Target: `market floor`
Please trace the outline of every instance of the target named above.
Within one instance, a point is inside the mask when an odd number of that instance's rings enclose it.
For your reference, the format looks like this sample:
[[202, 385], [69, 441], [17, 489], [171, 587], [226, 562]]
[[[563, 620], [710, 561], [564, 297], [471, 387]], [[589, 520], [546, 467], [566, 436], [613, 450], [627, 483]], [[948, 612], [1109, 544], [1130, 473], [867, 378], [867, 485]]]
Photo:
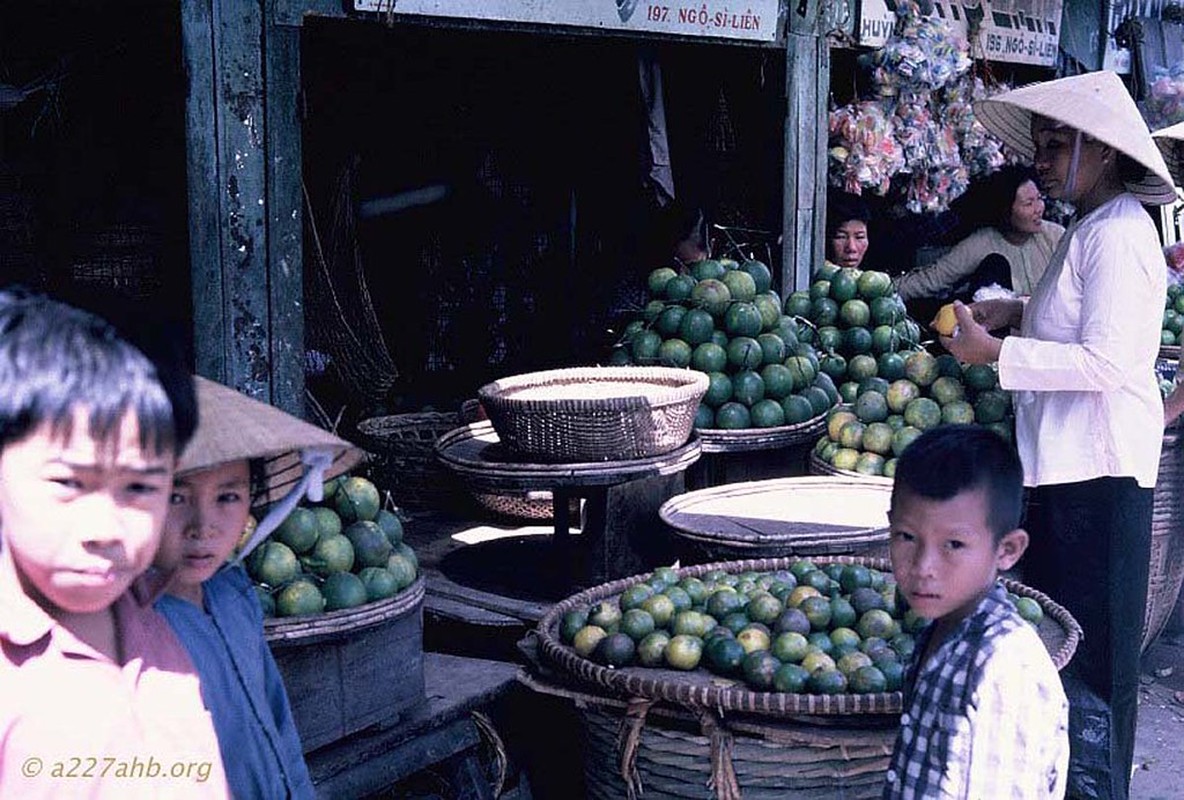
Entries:
[[1144, 655], [1134, 764], [1136, 768], [1132, 781], [1131, 800], [1184, 800], [1184, 663], [1184, 636], [1169, 637], [1163, 636]]

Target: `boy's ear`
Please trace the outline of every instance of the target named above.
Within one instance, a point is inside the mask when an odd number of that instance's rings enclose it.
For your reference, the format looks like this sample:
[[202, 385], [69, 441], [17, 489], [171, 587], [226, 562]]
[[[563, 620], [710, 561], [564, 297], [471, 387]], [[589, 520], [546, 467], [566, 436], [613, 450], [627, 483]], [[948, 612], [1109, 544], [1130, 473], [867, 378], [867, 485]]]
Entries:
[[996, 548], [997, 562], [998, 569], [1003, 570], [1011, 569], [1027, 549], [1029, 542], [1029, 534], [1021, 528], [1017, 528], [1006, 533], [1000, 540]]

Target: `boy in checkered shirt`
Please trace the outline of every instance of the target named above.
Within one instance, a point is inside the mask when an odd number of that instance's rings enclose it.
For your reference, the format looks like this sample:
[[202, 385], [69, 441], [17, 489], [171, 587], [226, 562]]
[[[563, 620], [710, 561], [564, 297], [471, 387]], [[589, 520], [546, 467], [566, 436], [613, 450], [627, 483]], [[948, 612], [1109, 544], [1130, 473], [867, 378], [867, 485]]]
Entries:
[[900, 594], [916, 614], [933, 621], [920, 634], [906, 678], [904, 711], [883, 794], [884, 800], [934, 798], [991, 800], [1063, 798], [1068, 762], [1068, 704], [1056, 669], [1034, 628], [1020, 617], [996, 576], [1016, 563], [1028, 545], [1028, 534], [1019, 527], [1022, 505], [1022, 469], [1014, 449], [994, 432], [979, 426], [951, 425], [930, 430], [911, 444], [898, 461], [889, 515], [891, 559]]

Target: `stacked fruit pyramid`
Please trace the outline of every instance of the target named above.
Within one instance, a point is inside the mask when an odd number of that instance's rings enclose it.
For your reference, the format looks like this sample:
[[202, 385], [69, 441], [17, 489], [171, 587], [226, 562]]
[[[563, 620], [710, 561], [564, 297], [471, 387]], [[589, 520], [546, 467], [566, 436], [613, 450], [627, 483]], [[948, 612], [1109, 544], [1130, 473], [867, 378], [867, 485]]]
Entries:
[[[802, 557], [784, 569], [770, 572], [710, 570], [699, 577], [682, 577], [676, 568], [660, 567], [646, 579], [628, 586], [622, 593], [587, 607], [576, 607], [561, 616], [558, 639], [582, 657], [612, 668], [636, 666], [681, 671], [704, 669], [715, 675], [740, 680], [751, 690], [817, 694], [864, 694], [900, 690], [905, 668], [915, 648], [915, 635], [928, 622], [903, 606], [892, 573], [857, 564], [815, 562]], [[1033, 598], [1010, 596], [1021, 616], [1036, 626], [1043, 617], [1043, 609]]]
[[245, 559], [266, 616], [293, 617], [347, 609], [393, 597], [413, 583], [418, 571], [418, 560], [413, 550], [403, 542], [404, 527], [397, 510], [381, 508], [378, 489], [366, 478], [341, 476], [325, 483], [322, 503], [298, 505], [279, 527]]
[[962, 365], [948, 353], [935, 357], [920, 345], [921, 327], [910, 318], [887, 273], [838, 267], [828, 262], [816, 272], [809, 290], [794, 293], [786, 299], [785, 311], [803, 321], [802, 329], [812, 332], [814, 344], [822, 354], [818, 368], [836, 384], [843, 406], [828, 412], [827, 434], [816, 443], [815, 456], [835, 469], [866, 475], [892, 477], [897, 456], [922, 432], [940, 424], [975, 423], [987, 425], [1010, 441], [1013, 429], [1010, 395], [998, 388], [996, 371], [989, 365]]
[[772, 276], [766, 264], [749, 258], [742, 261], [723, 258], [698, 261], [681, 272], [667, 266], [653, 270], [647, 278], [649, 300], [641, 318], [630, 323], [610, 355], [609, 363], [689, 367], [706, 373], [711, 381], [696, 415], [695, 427], [729, 430], [777, 427], [802, 423], [821, 416], [840, 399], [834, 382], [820, 370], [819, 354], [811, 344], [813, 332], [801, 317], [784, 308], [779, 294], [771, 288]]

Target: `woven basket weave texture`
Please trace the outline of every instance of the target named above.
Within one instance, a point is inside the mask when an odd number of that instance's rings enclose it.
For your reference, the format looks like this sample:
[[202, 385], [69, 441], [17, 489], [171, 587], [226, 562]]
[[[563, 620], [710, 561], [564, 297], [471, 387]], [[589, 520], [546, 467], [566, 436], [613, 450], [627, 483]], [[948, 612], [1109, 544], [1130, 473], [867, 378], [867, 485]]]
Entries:
[[[800, 727], [786, 730], [777, 740], [733, 732], [730, 759], [744, 800], [866, 800], [880, 798], [895, 737], [895, 727], [844, 731]], [[645, 800], [716, 800], [716, 792], [707, 786], [712, 774], [711, 742], [707, 737], [658, 723], [651, 718], [642, 731], [635, 761]], [[597, 800], [629, 800], [628, 789], [618, 770], [617, 741], [623, 715], [591, 706], [580, 711], [587, 797]]]
[[1172, 613], [1184, 583], [1184, 436], [1179, 425], [1173, 425], [1165, 430], [1161, 454], [1158, 479], [1153, 494], [1151, 554], [1145, 621], [1142, 637], [1142, 650], [1146, 650], [1163, 631]]
[[504, 378], [482, 387], [478, 395], [502, 443], [520, 457], [544, 463], [572, 463], [649, 458], [674, 450], [688, 441], [698, 404], [707, 388], [707, 375], [696, 371], [666, 368], [624, 367], [591, 367], [547, 371]]
[[446, 508], [469, 498], [457, 479], [437, 461], [434, 449], [436, 441], [446, 433], [460, 425], [459, 415], [451, 412], [417, 412], [367, 418], [359, 422], [357, 428], [357, 443], [372, 454], [367, 466], [370, 476], [380, 491], [388, 491], [399, 505], [414, 508]]

